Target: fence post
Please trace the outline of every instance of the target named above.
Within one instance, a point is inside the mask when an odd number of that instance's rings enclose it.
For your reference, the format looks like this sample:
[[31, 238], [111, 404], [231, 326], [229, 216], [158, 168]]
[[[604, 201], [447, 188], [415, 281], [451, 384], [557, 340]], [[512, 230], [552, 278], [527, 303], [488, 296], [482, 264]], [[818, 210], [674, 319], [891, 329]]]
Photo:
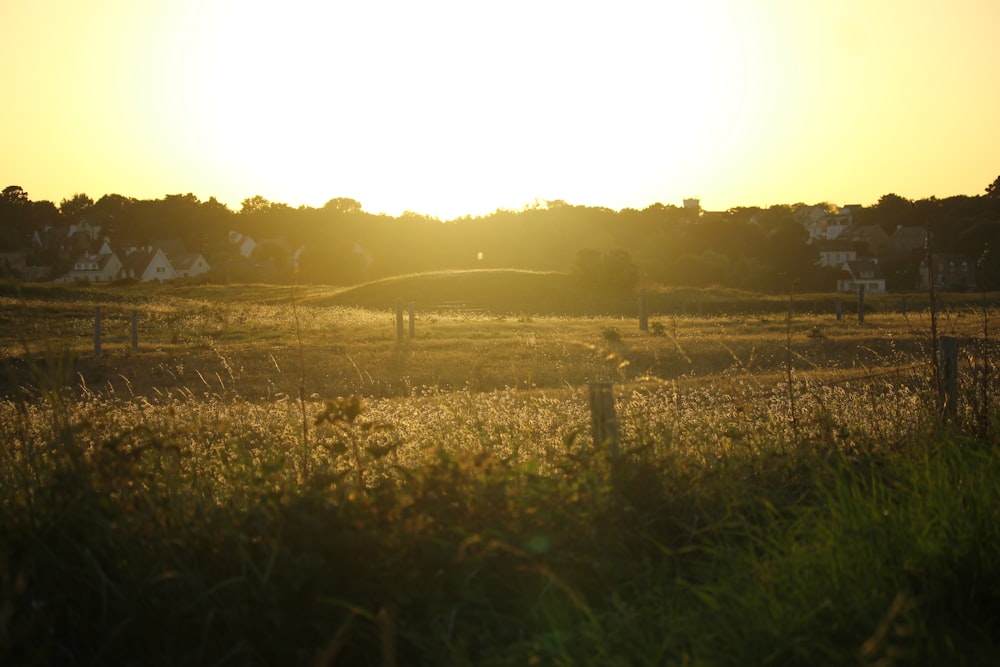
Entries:
[[838, 297], [835, 301], [835, 305], [836, 321], [841, 323], [843, 319], [843, 304], [842, 299]]
[[858, 285], [858, 320], [859, 324], [864, 324], [864, 306], [865, 288], [864, 284]]
[[412, 340], [415, 336], [415, 302], [411, 301], [408, 304], [409, 337]]
[[639, 296], [639, 327], [640, 331], [648, 331], [647, 289], [640, 289]]
[[133, 352], [138, 350], [138, 309], [133, 309], [131, 313], [131, 342]]
[[402, 300], [397, 297], [395, 304], [396, 325], [397, 335], [397, 340], [402, 342], [404, 335], [403, 310]]
[[96, 306], [94, 314], [94, 356], [100, 356], [101, 352], [101, 338], [102, 316], [102, 311], [101, 306]]
[[939, 395], [941, 399], [942, 419], [954, 419], [957, 413], [958, 385], [958, 341], [956, 337], [950, 336], [941, 336], [939, 342], [939, 367], [940, 371], [939, 386]]
[[589, 383], [589, 396], [592, 425], [592, 434], [595, 447], [599, 448], [606, 445], [611, 454], [616, 454], [618, 449], [618, 424], [612, 388], [612, 383], [607, 382]]

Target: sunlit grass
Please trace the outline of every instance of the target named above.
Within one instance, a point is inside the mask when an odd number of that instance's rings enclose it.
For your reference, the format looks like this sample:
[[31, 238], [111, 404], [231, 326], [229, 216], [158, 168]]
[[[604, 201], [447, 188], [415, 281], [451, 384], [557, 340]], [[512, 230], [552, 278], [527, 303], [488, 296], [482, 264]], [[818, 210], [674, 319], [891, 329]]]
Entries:
[[[822, 315], [658, 316], [661, 326], [642, 333], [630, 318], [500, 315], [443, 309], [418, 315], [416, 338], [397, 341], [393, 311], [311, 305], [273, 300], [238, 304], [188, 295], [156, 298], [143, 307], [144, 336], [137, 352], [127, 346], [130, 303], [105, 306], [109, 331], [101, 358], [92, 359], [92, 302], [17, 300], [3, 313], [19, 326], [9, 332], [0, 425], [7, 443], [0, 456], [0, 661], [15, 664], [624, 664], [987, 664], [997, 651], [1000, 590], [996, 411], [977, 402], [999, 389], [987, 347], [977, 343], [982, 315], [954, 311], [941, 328], [963, 337], [965, 364], [954, 421], [942, 426], [929, 373], [929, 342], [918, 321], [888, 312], [857, 326]], [[586, 383], [613, 381], [622, 442], [617, 456], [591, 442]]]

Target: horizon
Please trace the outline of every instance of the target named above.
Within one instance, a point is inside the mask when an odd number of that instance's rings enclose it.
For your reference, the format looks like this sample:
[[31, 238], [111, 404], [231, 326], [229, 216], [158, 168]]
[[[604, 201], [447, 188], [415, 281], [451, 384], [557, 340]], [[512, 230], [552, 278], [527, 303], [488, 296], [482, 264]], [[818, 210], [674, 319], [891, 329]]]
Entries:
[[[817, 206], [829, 203], [839, 209], [849, 206], [860, 206], [864, 208], [875, 206], [878, 202], [864, 203], [854, 201], [834, 202], [828, 199], [809, 202], [799, 199], [793, 202], [777, 202], [766, 204], [740, 204], [724, 208], [706, 208], [698, 197], [690, 197], [678, 202], [651, 202], [641, 206], [628, 206], [616, 208], [594, 204], [582, 204], [561, 199], [536, 200], [515, 208], [499, 207], [484, 213], [462, 214], [446, 218], [405, 209], [398, 213], [393, 214], [382, 211], [370, 211], [361, 203], [361, 212], [376, 216], [403, 217], [409, 213], [446, 222], [470, 218], [484, 218], [494, 214], [507, 211], [516, 212], [537, 208], [546, 209], [550, 203], [560, 202], [573, 207], [577, 206], [607, 209], [617, 213], [630, 209], [641, 211], [656, 205], [684, 208], [684, 200], [691, 199], [699, 201], [701, 213], [722, 213], [741, 208], [748, 209], [753, 208], [766, 210], [772, 206]], [[192, 192], [182, 192], [166, 193], [152, 197], [134, 197], [121, 191], [104, 193], [98, 196], [93, 196], [89, 193], [78, 191], [57, 199], [33, 196], [32, 192], [16, 183], [9, 183], [6, 187], [21, 187], [32, 202], [48, 201], [59, 207], [61, 201], [67, 201], [78, 195], [86, 195], [96, 203], [104, 196], [116, 195], [137, 201], [159, 201], [172, 196], [193, 196], [202, 204], [214, 199], [235, 214], [241, 213], [241, 204], [234, 206], [211, 195], [204, 197]], [[334, 199], [358, 199], [351, 197], [330, 197], [317, 206], [305, 204], [294, 205], [287, 202], [268, 200], [270, 204], [289, 206], [293, 211], [301, 208], [322, 209], [326, 203]], [[986, 196], [985, 186], [981, 194], [958, 193], [939, 196], [935, 195], [917, 199], [903, 198], [914, 202], [932, 198], [942, 200], [954, 197], [973, 197]], [[903, 196], [888, 192], [878, 196], [892, 195]], [[253, 197], [244, 197], [242, 201]]]
[[646, 1], [624, 2], [610, 10], [558, 1], [473, 7], [446, 0], [419, 5], [391, 0], [354, 7], [324, 7], [300, 0], [284, 3], [179, 0], [168, 4], [96, 0], [86, 4], [41, 0], [9, 7], [0, 30], [0, 57], [17, 65], [0, 119], [10, 129], [0, 181], [21, 186], [33, 200], [61, 201], [81, 192], [96, 200], [107, 193], [149, 200], [183, 192], [239, 210], [242, 201], [257, 195], [276, 203], [317, 208], [337, 196], [358, 200], [366, 212], [398, 216], [408, 211], [444, 220], [524, 208], [541, 199], [620, 210], [698, 198], [707, 210], [826, 202], [870, 206], [889, 193], [915, 201], [933, 196], [978, 196], [1000, 171], [1000, 136], [993, 116], [1000, 94], [981, 74], [1000, 57], [1000, 42], [990, 33], [1000, 22], [1000, 3], [966, 0], [926, 9], [898, 0], [875, 4], [861, 0], [809, 4], [762, 0], [751, 6], [716, 0], [689, 7]]

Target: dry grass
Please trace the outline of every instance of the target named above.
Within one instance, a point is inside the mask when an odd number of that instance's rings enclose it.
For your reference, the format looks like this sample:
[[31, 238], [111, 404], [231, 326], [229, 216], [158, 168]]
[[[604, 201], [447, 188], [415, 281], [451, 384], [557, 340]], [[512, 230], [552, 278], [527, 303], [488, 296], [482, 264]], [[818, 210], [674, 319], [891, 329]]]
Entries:
[[[274, 288], [239, 288], [222, 300], [217, 292], [132, 293], [116, 302], [89, 290], [83, 299], [23, 297], [3, 302], [6, 383], [0, 418], [7, 445], [0, 455], [0, 660], [14, 664], [899, 664], [987, 664], [996, 654], [999, 526], [994, 509], [1000, 500], [995, 412], [996, 372], [981, 341], [982, 313], [952, 309], [941, 322], [943, 332], [961, 337], [966, 357], [992, 374], [963, 373], [959, 411], [945, 428], [937, 418], [923, 323], [884, 312], [859, 325], [824, 315], [654, 316], [650, 333], [621, 317], [565, 317], [418, 310], [417, 336], [397, 341], [392, 310], [321, 305], [306, 295], [295, 307]], [[585, 384], [596, 379], [614, 381], [621, 435], [620, 456], [591, 443]], [[104, 352], [93, 359], [92, 318], [95, 299], [107, 305]], [[133, 305], [143, 310], [140, 349], [130, 350], [128, 324]]]
[[[650, 332], [639, 332], [636, 319], [619, 317], [561, 317], [534, 315], [499, 315], [463, 310], [416, 310], [416, 337], [397, 340], [393, 307], [375, 310], [343, 306], [298, 305], [298, 327], [293, 317], [289, 288], [239, 289], [222, 300], [188, 296], [134, 295], [131, 303], [103, 303], [102, 356], [94, 358], [93, 327], [94, 307], [102, 298], [87, 302], [3, 297], [1, 351], [15, 368], [17, 382], [28, 382], [26, 367], [56, 353], [72, 358], [68, 372], [94, 390], [146, 396], [172, 387], [265, 400], [298, 392], [301, 357], [305, 358], [307, 392], [323, 397], [356, 393], [371, 396], [406, 395], [425, 388], [491, 390], [509, 387], [534, 388], [576, 387], [590, 381], [630, 382], [638, 378], [692, 380], [734, 375], [777, 376], [786, 366], [790, 333], [793, 370], [802, 378], [840, 379], [905, 366], [928, 356], [928, 337], [922, 315], [870, 314], [865, 324], [835, 321], [833, 315], [797, 314], [789, 324], [782, 314], [704, 317], [652, 315]], [[973, 310], [954, 310], [942, 320], [942, 332], [970, 341], [981, 335], [982, 317]], [[131, 350], [131, 309], [139, 310], [139, 351]], [[321, 298], [314, 294], [301, 294], [305, 303]]]

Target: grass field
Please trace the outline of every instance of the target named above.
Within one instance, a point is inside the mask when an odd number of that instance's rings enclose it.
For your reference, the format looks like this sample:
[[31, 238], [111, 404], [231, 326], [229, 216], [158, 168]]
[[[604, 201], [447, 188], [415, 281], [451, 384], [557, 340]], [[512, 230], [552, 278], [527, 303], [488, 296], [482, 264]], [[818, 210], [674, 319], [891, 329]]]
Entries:
[[[769, 297], [729, 292], [652, 290], [649, 331], [638, 328], [635, 295], [578, 295], [561, 275], [476, 271], [380, 281], [353, 289], [259, 286], [6, 287], [2, 292], [4, 376], [0, 420], [8, 445], [0, 456], [0, 662], [12, 664], [491, 664], [637, 665], [994, 664], [1000, 656], [1000, 504], [991, 297], [945, 302], [937, 333], [959, 338], [961, 371], [957, 407], [942, 418], [927, 304], [911, 294], [904, 317], [902, 297], [869, 299], [864, 324], [853, 314], [835, 320], [832, 295]], [[587, 383], [613, 381], [620, 427], [619, 449], [591, 441]], [[396, 337], [395, 299], [416, 302], [415, 336]], [[103, 314], [101, 354], [94, 351], [94, 307]], [[131, 346], [132, 309], [139, 313], [139, 349]]]

